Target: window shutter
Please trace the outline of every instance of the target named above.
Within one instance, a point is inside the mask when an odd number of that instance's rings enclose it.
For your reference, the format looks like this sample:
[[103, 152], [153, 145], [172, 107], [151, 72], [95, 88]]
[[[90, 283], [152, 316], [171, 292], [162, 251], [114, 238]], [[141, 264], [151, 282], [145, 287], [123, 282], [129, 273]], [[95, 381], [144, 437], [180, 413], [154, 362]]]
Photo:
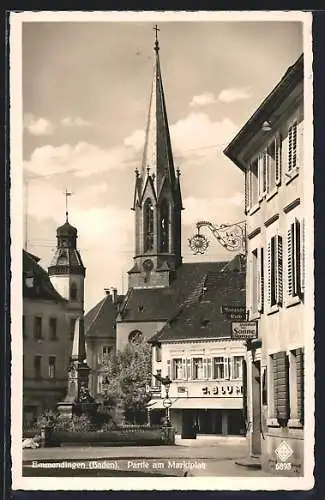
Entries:
[[298, 418], [301, 423], [304, 424], [304, 353], [302, 348], [296, 349], [296, 362], [297, 384], [297, 408]]
[[300, 266], [301, 260], [300, 243], [301, 239], [300, 232], [300, 221], [297, 219], [295, 219], [294, 228], [295, 226], [295, 281], [295, 294], [298, 295], [300, 294], [300, 279], [301, 273]]
[[269, 157], [267, 149], [266, 149], [263, 154], [263, 158], [262, 177], [262, 192], [263, 196], [265, 195], [268, 190], [268, 179], [269, 161]]
[[243, 391], [242, 389], [243, 397], [243, 416], [246, 423], [247, 420], [247, 373], [247, 364], [245, 359], [243, 359], [242, 362], [242, 385]]
[[245, 172], [245, 214], [249, 211], [250, 207], [250, 188], [249, 183], [250, 175], [250, 171], [248, 168]]
[[298, 169], [302, 167], [303, 167], [303, 163], [304, 159], [303, 160], [304, 150], [304, 145], [303, 136], [304, 138], [303, 129], [303, 122], [301, 122], [297, 131], [297, 143], [296, 147], [297, 153], [297, 157], [296, 164]]
[[285, 426], [290, 418], [289, 393], [289, 360], [287, 355], [285, 351], [281, 351], [275, 355], [276, 359], [276, 378], [275, 382], [276, 402], [276, 416], [278, 421], [281, 426]]
[[293, 234], [292, 227], [290, 224], [290, 227], [287, 233], [287, 286], [288, 296], [291, 297], [293, 296]]
[[305, 283], [305, 222], [304, 218], [301, 222], [300, 227], [300, 293], [302, 294], [304, 293]]
[[283, 301], [283, 248], [282, 237], [278, 235], [276, 239], [276, 267], [277, 265], [276, 272], [276, 291], [277, 303], [278, 305], [282, 305]]
[[258, 268], [257, 269], [257, 287], [258, 307], [258, 311], [261, 312], [263, 311], [264, 301], [264, 252], [263, 248], [259, 248], [261, 249], [258, 249], [257, 264]]
[[276, 185], [280, 185], [281, 184], [282, 170], [282, 138], [280, 134], [276, 137], [275, 148], [275, 179]]
[[171, 360], [167, 360], [167, 373], [168, 377], [172, 379], [174, 378], [173, 375], [175, 375], [171, 373]]
[[207, 360], [205, 357], [203, 360], [203, 377], [206, 381], [207, 377]]
[[289, 128], [288, 139], [288, 168], [289, 172], [293, 170], [296, 167], [297, 163], [297, 123], [295, 123]]
[[271, 300], [272, 292], [271, 294], [272, 289], [271, 276], [272, 260], [271, 249], [271, 241], [268, 242], [267, 253], [267, 271], [268, 275], [267, 282], [267, 297], [268, 307], [271, 307]]

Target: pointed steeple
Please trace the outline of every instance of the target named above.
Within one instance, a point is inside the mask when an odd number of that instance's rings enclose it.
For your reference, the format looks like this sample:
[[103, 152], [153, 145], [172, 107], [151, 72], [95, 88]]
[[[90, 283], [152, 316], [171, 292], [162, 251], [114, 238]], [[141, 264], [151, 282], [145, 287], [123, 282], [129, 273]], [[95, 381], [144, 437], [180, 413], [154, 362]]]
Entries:
[[182, 205], [179, 172], [175, 172], [166, 107], [160, 64], [159, 52], [160, 48], [157, 33], [159, 29], [155, 26], [156, 33], [154, 46], [155, 58], [154, 70], [147, 123], [145, 134], [145, 141], [141, 169], [135, 171], [135, 187], [133, 209], [135, 213], [135, 244], [134, 265], [129, 273], [129, 287], [140, 287], [168, 286], [172, 275], [181, 263], [181, 217]]
[[145, 136], [145, 140], [141, 171], [142, 189], [144, 190], [147, 177], [150, 176], [154, 184], [156, 197], [158, 198], [164, 181], [168, 181], [175, 197], [175, 202], [178, 195], [178, 186], [176, 180], [167, 114], [164, 92], [161, 73], [159, 53], [159, 43], [157, 33], [160, 30], [155, 26], [156, 35], [154, 48], [155, 56], [154, 70], [147, 123]]

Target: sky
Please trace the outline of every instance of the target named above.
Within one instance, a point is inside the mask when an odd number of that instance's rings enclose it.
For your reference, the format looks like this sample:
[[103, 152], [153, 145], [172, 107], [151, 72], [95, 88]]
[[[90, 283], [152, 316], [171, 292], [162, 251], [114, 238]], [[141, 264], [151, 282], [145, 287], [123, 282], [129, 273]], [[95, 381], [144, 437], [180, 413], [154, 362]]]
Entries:
[[[154, 21], [140, 22], [136, 18], [131, 22], [24, 22], [22, 41], [23, 135], [25, 232], [29, 251], [39, 256], [44, 267], [49, 265], [56, 246], [56, 228], [65, 222], [65, 189], [74, 193], [69, 199], [69, 222], [78, 229], [78, 246], [86, 269], [85, 294], [85, 311], [89, 310], [104, 296], [104, 288], [117, 287], [120, 293], [127, 290], [127, 271], [133, 266], [134, 242], [134, 214], [131, 210], [134, 191], [135, 169], [140, 167], [154, 63]], [[187, 241], [195, 232], [195, 225], [198, 220], [208, 220], [217, 225], [244, 220], [243, 198], [244, 184], [243, 174], [223, 153], [224, 148], [236, 134], [303, 51], [302, 23], [289, 21], [227, 22], [175, 22], [161, 21], [159, 25], [160, 59], [175, 165], [180, 168], [183, 203], [185, 209], [182, 213], [182, 252], [184, 262], [210, 260], [229, 260], [232, 256], [220, 246], [210, 233], [206, 233], [211, 245], [205, 255], [193, 256]]]

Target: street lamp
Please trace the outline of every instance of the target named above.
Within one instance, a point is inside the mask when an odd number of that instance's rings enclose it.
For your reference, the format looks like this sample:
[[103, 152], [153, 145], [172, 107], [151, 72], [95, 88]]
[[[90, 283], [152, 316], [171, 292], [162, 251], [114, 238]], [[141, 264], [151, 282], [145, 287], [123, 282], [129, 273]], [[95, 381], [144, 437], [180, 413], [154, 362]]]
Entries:
[[157, 373], [157, 374], [153, 376], [165, 387], [165, 397], [163, 400], [163, 406], [165, 407], [166, 411], [166, 426], [169, 427], [171, 426], [170, 417], [170, 408], [172, 404], [171, 400], [169, 398], [169, 392], [172, 381], [168, 375], [166, 377], [162, 377], [161, 375]]

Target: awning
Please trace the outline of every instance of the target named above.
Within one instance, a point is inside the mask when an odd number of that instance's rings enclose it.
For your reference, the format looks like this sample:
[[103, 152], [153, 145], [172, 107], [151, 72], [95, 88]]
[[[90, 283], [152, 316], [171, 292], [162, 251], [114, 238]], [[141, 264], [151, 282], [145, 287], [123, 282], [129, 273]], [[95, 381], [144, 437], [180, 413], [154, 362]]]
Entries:
[[243, 409], [243, 403], [242, 398], [187, 398], [183, 398], [179, 398], [175, 401], [171, 407], [171, 410], [176, 409]]
[[[242, 398], [199, 398], [192, 398], [182, 397], [180, 398], [171, 398], [172, 404], [169, 410], [178, 409], [243, 409], [243, 403]], [[163, 405], [163, 399], [152, 399], [146, 405], [149, 410], [162, 409], [166, 409]]]

